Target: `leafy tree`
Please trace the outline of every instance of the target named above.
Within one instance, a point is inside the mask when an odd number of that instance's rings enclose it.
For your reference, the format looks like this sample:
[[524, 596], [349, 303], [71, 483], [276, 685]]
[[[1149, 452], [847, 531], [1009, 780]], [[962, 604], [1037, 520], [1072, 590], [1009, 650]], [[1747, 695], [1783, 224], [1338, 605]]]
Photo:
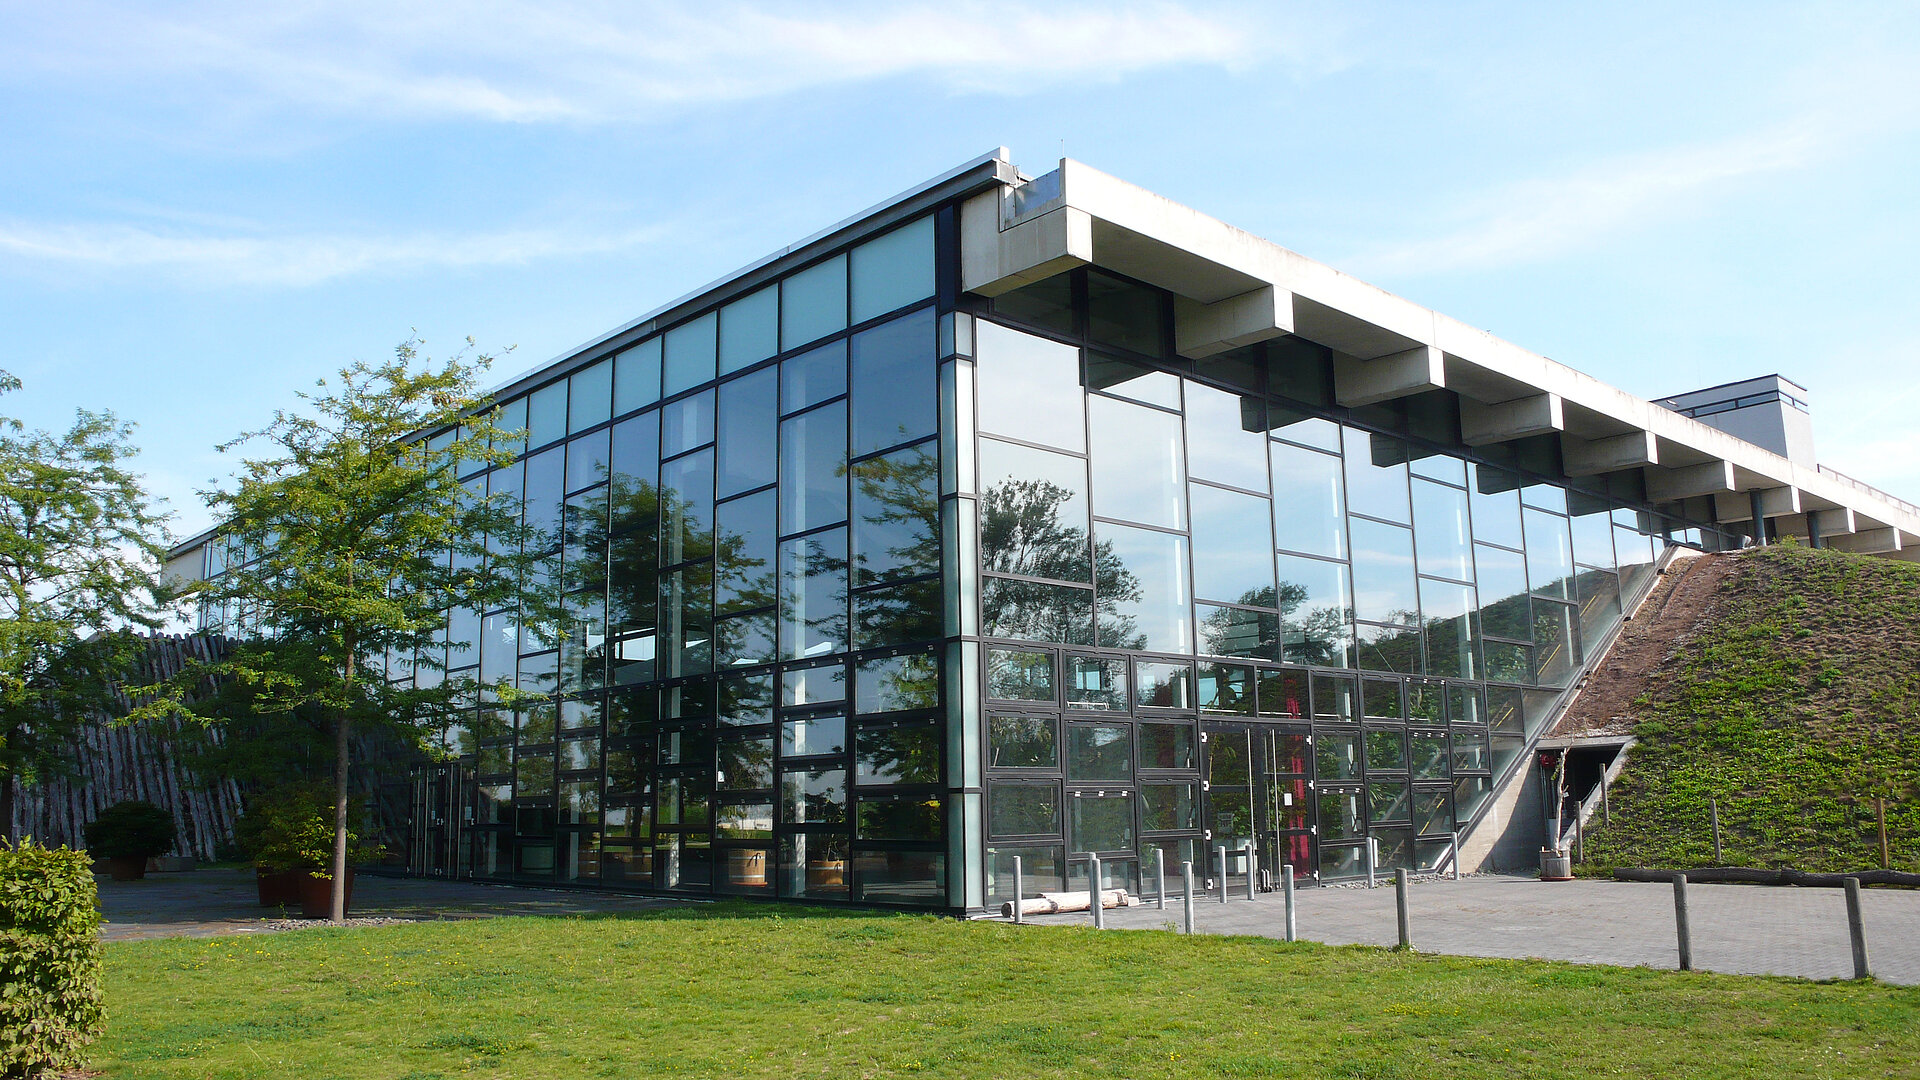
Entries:
[[384, 363], [357, 362], [339, 371], [339, 383], [304, 395], [304, 412], [276, 412], [272, 423], [221, 446], [263, 445], [264, 454], [243, 460], [232, 490], [207, 493], [231, 552], [229, 568], [205, 584], [205, 600], [241, 614], [241, 637], [226, 658], [188, 671], [145, 707], [145, 713], [187, 713], [189, 682], [209, 675], [245, 686], [256, 711], [321, 714], [332, 728], [334, 785], [332, 919], [342, 919], [348, 848], [352, 737], [357, 728], [382, 728], [421, 744], [444, 728], [448, 713], [485, 695], [511, 706], [519, 694], [506, 679], [485, 687], [472, 677], [446, 678], [443, 645], [465, 650], [473, 642], [447, 642], [449, 607], [483, 612], [520, 604], [522, 622], [552, 628], [562, 618], [537, 564], [547, 543], [529, 537], [511, 496], [484, 497], [460, 480], [461, 474], [514, 459], [518, 434], [497, 431], [476, 385], [491, 358], [459, 354], [439, 365], [418, 355], [416, 341], [407, 341]]
[[[0, 417], [0, 835], [11, 835], [15, 788], [64, 767], [71, 736], [78, 724], [115, 706], [118, 680], [147, 648], [139, 632], [160, 627], [169, 597], [158, 576], [164, 556], [164, 514], [156, 510], [127, 462], [136, 452], [129, 441], [132, 429], [109, 413], [79, 410], [72, 428], [61, 434], [27, 430], [18, 419]], [[0, 371], [0, 394], [19, 389], [19, 379]]]

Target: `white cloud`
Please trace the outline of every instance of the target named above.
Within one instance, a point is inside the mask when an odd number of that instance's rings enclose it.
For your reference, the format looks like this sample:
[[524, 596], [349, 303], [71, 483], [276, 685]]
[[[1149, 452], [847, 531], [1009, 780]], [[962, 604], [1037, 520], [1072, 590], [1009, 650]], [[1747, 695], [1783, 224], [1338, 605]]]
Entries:
[[1144, 69], [1181, 64], [1235, 66], [1286, 52], [1257, 17], [1232, 8], [1191, 9], [1171, 2], [1041, 5], [1013, 2], [788, 4], [530, 3], [519, 0], [468, 0], [462, 3], [411, 6], [359, 3], [302, 6], [217, 3], [165, 8], [65, 5], [0, 48], [15, 78], [86, 78], [221, 91], [237, 106], [256, 108], [262, 98], [339, 111], [512, 122], [645, 120], [677, 106], [763, 97], [817, 87], [911, 75], [925, 76], [956, 91], [1024, 93], [1066, 80], [1113, 79]]
[[663, 227], [614, 233], [531, 229], [475, 234], [418, 233], [389, 237], [316, 234], [264, 235], [167, 232], [121, 224], [43, 225], [0, 221], [0, 255], [16, 261], [105, 270], [137, 269], [167, 272], [189, 280], [226, 284], [309, 285], [352, 274], [411, 270], [424, 267], [461, 268], [524, 263], [540, 259], [620, 250], [654, 241], [666, 231]]
[[1404, 275], [1512, 265], [1555, 256], [1628, 228], [1643, 225], [1679, 209], [1702, 192], [1746, 177], [1798, 168], [1810, 162], [1826, 140], [1812, 122], [1793, 122], [1753, 135], [1604, 161], [1567, 175], [1521, 181], [1471, 201], [1454, 215], [1466, 223], [1449, 233], [1355, 256], [1348, 261], [1359, 272], [1378, 275]]

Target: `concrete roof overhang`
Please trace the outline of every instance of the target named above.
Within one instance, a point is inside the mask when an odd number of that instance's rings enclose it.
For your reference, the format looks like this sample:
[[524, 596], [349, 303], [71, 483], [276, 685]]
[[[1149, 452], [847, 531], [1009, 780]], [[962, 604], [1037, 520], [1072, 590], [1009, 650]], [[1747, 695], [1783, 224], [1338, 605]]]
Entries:
[[1638, 469], [1653, 502], [1695, 500], [1721, 522], [1751, 521], [1758, 510], [1778, 535], [1807, 534], [1813, 526], [1836, 548], [1889, 554], [1920, 549], [1920, 516], [1911, 505], [1805, 466], [1620, 389], [1069, 158], [1048, 175], [1017, 179], [968, 198], [961, 213], [963, 289], [992, 297], [1080, 265], [1104, 267], [1175, 293], [1175, 343], [1181, 354], [1195, 359], [1291, 334], [1335, 351], [1335, 396], [1342, 405], [1360, 406], [1445, 388], [1459, 396], [1463, 436], [1474, 446], [1548, 434], [1558, 434], [1569, 475], [1593, 475]]

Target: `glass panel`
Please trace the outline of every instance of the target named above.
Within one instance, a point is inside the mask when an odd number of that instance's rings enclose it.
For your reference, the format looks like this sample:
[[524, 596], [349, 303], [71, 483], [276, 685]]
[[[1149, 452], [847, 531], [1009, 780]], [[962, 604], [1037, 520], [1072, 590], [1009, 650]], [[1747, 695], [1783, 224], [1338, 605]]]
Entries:
[[1566, 489], [1555, 484], [1534, 482], [1522, 487], [1522, 500], [1525, 505], [1564, 514], [1567, 512]]
[[1454, 811], [1456, 824], [1467, 824], [1490, 797], [1492, 792], [1491, 778], [1483, 777], [1458, 777], [1454, 784]]
[[1435, 733], [1414, 732], [1409, 735], [1410, 771], [1416, 779], [1438, 779], [1447, 777], [1448, 749], [1447, 735]]
[[603, 360], [569, 377], [568, 432], [574, 433], [606, 421], [611, 415], [613, 364], [611, 360]]
[[661, 409], [661, 457], [670, 457], [710, 443], [714, 440], [714, 390], [708, 389], [670, 403]]
[[1278, 659], [1281, 633], [1279, 616], [1272, 612], [1196, 604], [1199, 639], [1198, 651], [1204, 654], [1253, 658]]
[[1133, 774], [1131, 755], [1132, 729], [1129, 725], [1068, 723], [1067, 727], [1068, 741], [1067, 777], [1076, 781], [1117, 781], [1123, 783], [1131, 781]]
[[1193, 724], [1142, 723], [1139, 727], [1140, 749], [1139, 767], [1144, 770], [1188, 770], [1196, 767], [1194, 733]]
[[990, 765], [994, 768], [1058, 768], [1057, 721], [1050, 718], [1013, 715], [989, 716]]
[[1573, 599], [1571, 576], [1573, 572], [1569, 532], [1567, 520], [1556, 515], [1528, 508], [1524, 512], [1527, 545], [1526, 552], [1528, 575], [1535, 593], [1560, 599]]
[[1302, 719], [1309, 715], [1308, 675], [1304, 671], [1264, 668], [1259, 670], [1258, 702], [1259, 714], [1263, 716]]
[[771, 788], [773, 784], [773, 741], [770, 736], [722, 738], [718, 743], [717, 775], [718, 787], [726, 790]]
[[1083, 792], [1075, 792], [1069, 800], [1070, 820], [1069, 845], [1076, 850], [1104, 852], [1129, 852], [1135, 847], [1134, 800], [1129, 793], [1114, 794]]
[[1274, 587], [1274, 565], [1271, 526], [1272, 511], [1265, 499], [1196, 483], [1190, 489], [1193, 516], [1194, 592], [1197, 597], [1256, 607], [1277, 608]]
[[1485, 771], [1490, 767], [1486, 731], [1474, 729], [1455, 729], [1450, 732], [1452, 759], [1452, 769], [1456, 772], [1468, 772]]
[[1255, 695], [1254, 670], [1251, 666], [1224, 664], [1200, 663], [1198, 670], [1197, 694], [1199, 707], [1203, 711], [1250, 716], [1255, 715]]
[[847, 390], [847, 341], [840, 340], [783, 361], [780, 366], [780, 413], [785, 415], [844, 394]]
[[861, 730], [855, 736], [856, 783], [862, 785], [915, 784], [937, 784], [941, 778], [941, 731], [934, 725], [889, 727]]
[[1149, 784], [1140, 789], [1141, 814], [1144, 832], [1192, 830], [1199, 827], [1194, 784]]
[[1090, 352], [1087, 362], [1089, 387], [1146, 404], [1159, 405], [1176, 411], [1181, 408], [1181, 381], [1177, 376], [1133, 361], [1101, 355]]
[[780, 427], [780, 488], [782, 504], [782, 534], [801, 532], [846, 519], [848, 503], [846, 471], [846, 406], [842, 402], [826, 405], [784, 421]]
[[757, 725], [771, 722], [774, 700], [773, 677], [771, 673], [730, 675], [719, 680], [718, 720], [722, 725], [737, 726]]
[[1087, 401], [1091, 425], [1093, 511], [1097, 515], [1177, 529], [1184, 527], [1185, 479], [1180, 418], [1162, 411], [1114, 399], [1095, 397]]
[[1322, 845], [1319, 854], [1319, 871], [1321, 879], [1330, 880], [1354, 876], [1364, 872], [1363, 849], [1359, 846], [1340, 846]]
[[781, 704], [790, 707], [847, 701], [846, 668], [842, 662], [783, 671], [781, 677]]
[[1406, 733], [1404, 729], [1368, 728], [1364, 734], [1367, 754], [1367, 769], [1369, 773], [1383, 771], [1404, 772], [1407, 766]]
[[926, 309], [854, 335], [851, 340], [852, 456], [858, 456], [936, 433], [937, 366], [934, 310]]
[[540, 447], [563, 437], [567, 432], [567, 387], [564, 379], [533, 392], [528, 398], [528, 414], [527, 419], [528, 443], [529, 447]]
[[1335, 840], [1357, 838], [1364, 836], [1363, 794], [1358, 790], [1322, 791], [1319, 798], [1319, 821], [1320, 835], [1323, 840]]
[[1135, 664], [1136, 699], [1141, 707], [1153, 707], [1189, 709], [1193, 707], [1192, 685], [1193, 671], [1191, 664], [1147, 662], [1143, 661]]
[[1577, 579], [1580, 596], [1580, 625], [1581, 637], [1587, 648], [1592, 649], [1619, 625], [1621, 613], [1618, 577], [1612, 573], [1601, 571], [1582, 571]]
[[1362, 700], [1364, 715], [1369, 718], [1402, 719], [1403, 715], [1399, 681], [1368, 678], [1362, 680]]
[[991, 780], [988, 784], [989, 834], [996, 836], [1032, 836], [1058, 835], [1061, 830], [1059, 787], [1057, 783], [1025, 783]]
[[1165, 296], [1156, 290], [1136, 284], [1094, 270], [1087, 273], [1089, 337], [1098, 342], [1153, 356], [1160, 356], [1165, 348]]
[[721, 385], [718, 390], [718, 410], [716, 429], [718, 473], [717, 480], [718, 492], [722, 497], [774, 483], [777, 477], [776, 458], [778, 373], [772, 369], [766, 369]]
[[1095, 537], [1103, 562], [1110, 553], [1115, 565], [1111, 583], [1101, 582], [1102, 621], [1099, 630], [1099, 644], [1105, 647], [1177, 653], [1192, 652], [1191, 597], [1187, 587], [1187, 539], [1183, 536], [1112, 524], [1101, 524]]
[[1533, 618], [1534, 656], [1537, 682], [1544, 685], [1562, 687], [1569, 686], [1579, 666], [1579, 651], [1575, 637], [1573, 609], [1566, 605], [1548, 602], [1537, 602], [1532, 605]]
[[866, 714], [932, 709], [939, 705], [939, 678], [937, 665], [933, 653], [911, 653], [902, 655], [863, 661], [856, 666], [856, 712]]
[[845, 650], [847, 638], [846, 529], [833, 529], [780, 544], [781, 652], [786, 659], [801, 659]]
[[976, 358], [979, 429], [1076, 451], [1085, 450], [1083, 410], [1078, 349], [981, 320], [976, 322]]
[[591, 486], [607, 478], [610, 430], [604, 429], [593, 434], [576, 438], [568, 442], [565, 489], [570, 492]]
[[1186, 402], [1189, 471], [1192, 476], [1263, 493], [1268, 489], [1265, 430], [1266, 424], [1264, 403], [1257, 399], [1187, 381]]
[[781, 330], [781, 347], [784, 352], [845, 328], [847, 324], [847, 272], [845, 255], [832, 258], [789, 276], [782, 281]]
[[854, 586], [861, 587], [889, 580], [937, 573], [940, 568], [938, 466], [934, 442], [930, 441], [852, 465], [852, 527]]
[[1467, 507], [1469, 499], [1465, 492], [1425, 481], [1416, 481], [1413, 485], [1413, 512], [1420, 573], [1467, 581], [1473, 580], [1472, 553]]
[[1359, 719], [1356, 685], [1351, 677], [1315, 674], [1312, 679], [1314, 712], [1316, 719], [1323, 721], [1353, 721]]
[[662, 777], [658, 782], [658, 822], [664, 825], [689, 825], [702, 826], [708, 823], [711, 783], [708, 779], [693, 777]]
[[942, 598], [940, 582], [931, 578], [878, 588], [853, 594], [855, 648], [864, 649], [915, 644], [934, 640], [941, 636], [942, 618]]
[[1343, 558], [1347, 547], [1341, 462], [1338, 457], [1280, 443], [1272, 443], [1270, 453], [1275, 493], [1273, 505], [1277, 546], [1286, 550]]
[[1074, 306], [1073, 289], [1074, 274], [1062, 272], [1002, 294], [993, 301], [994, 312], [1022, 322], [1032, 323], [1068, 335], [1078, 335]]
[[1126, 660], [1069, 655], [1067, 659], [1067, 676], [1066, 699], [1068, 707], [1073, 709], [1127, 711]]
[[1400, 822], [1409, 821], [1411, 817], [1408, 786], [1405, 782], [1377, 783], [1368, 784], [1370, 819], [1375, 822]]
[[932, 295], [934, 288], [934, 234], [932, 217], [924, 217], [854, 248], [851, 253], [851, 297], [854, 323], [859, 323]]
[[773, 567], [776, 548], [776, 495], [771, 489], [719, 504], [715, 511], [716, 533], [714, 541], [717, 609], [722, 613], [770, 607], [776, 600]]
[[1350, 511], [1401, 523], [1409, 522], [1408, 472], [1405, 463], [1408, 457], [1406, 446], [1397, 439], [1347, 428], [1345, 432], [1347, 497]]
[[846, 821], [847, 807], [846, 773], [844, 769], [790, 770], [783, 774], [780, 796], [782, 821], [789, 824], [838, 824]]
[[812, 756], [843, 753], [846, 748], [846, 720], [843, 716], [834, 715], [785, 720], [781, 726], [781, 757]]
[[1429, 456], [1417, 458], [1410, 463], [1410, 471], [1415, 475], [1445, 482], [1461, 488], [1467, 487], [1467, 463], [1460, 459], [1443, 454], [1434, 454]]
[[1530, 616], [1528, 612], [1526, 567], [1522, 555], [1502, 549], [1476, 545], [1476, 557], [1479, 586], [1477, 594], [1482, 605], [1481, 629], [1487, 635], [1525, 640], [1529, 637]]
[[1614, 569], [1613, 531], [1608, 514], [1602, 511], [1571, 518], [1573, 555], [1576, 561], [1582, 564], [1607, 570]]
[[1411, 533], [1405, 528], [1357, 519], [1350, 523], [1353, 549], [1354, 617], [1364, 621], [1413, 626], [1418, 625], [1418, 608]]
[[940, 840], [942, 833], [943, 802], [937, 795], [889, 795], [873, 797], [861, 797], [857, 802], [856, 837], [863, 840], [924, 841]]
[[704, 559], [712, 554], [713, 484], [713, 455], [711, 450], [705, 450], [665, 463], [662, 467], [662, 507], [663, 511], [662, 564], [669, 565], [693, 559]]
[[719, 370], [722, 375], [743, 369], [780, 351], [777, 344], [777, 321], [780, 297], [776, 287], [769, 286], [726, 305], [719, 310]]
[[622, 415], [655, 402], [659, 399], [661, 383], [661, 338], [655, 337], [619, 354], [615, 359], [614, 395], [613, 410], [615, 415]]
[[1486, 724], [1486, 716], [1484, 703], [1479, 691], [1473, 687], [1449, 686], [1447, 691], [1449, 719], [1452, 724]]
[[1077, 645], [1093, 645], [1093, 594], [1090, 589], [1065, 585], [1050, 585], [988, 576], [982, 580], [981, 609], [984, 635]]
[[763, 610], [747, 614], [733, 616], [716, 621], [714, 632], [715, 666], [723, 668], [770, 663], [776, 659], [776, 631], [773, 611]]
[[1087, 465], [1081, 459], [989, 439], [981, 439], [979, 458], [983, 510], [980, 531], [980, 554], [983, 570], [1078, 582], [1092, 582], [1088, 543]]
[[987, 652], [987, 684], [989, 697], [1002, 699], [1051, 703], [1057, 699], [1054, 670], [1054, 655], [1050, 652], [989, 648]]
[[1475, 539], [1519, 549], [1522, 545], [1517, 477], [1499, 470], [1476, 465], [1473, 469], [1475, 481], [1471, 497], [1471, 514]]
[[771, 803], [733, 803], [721, 805], [717, 808], [714, 833], [717, 838], [727, 840], [771, 839], [773, 835], [773, 808]]
[[716, 335], [717, 319], [715, 313], [709, 313], [668, 330], [664, 336], [663, 357], [664, 379], [664, 395], [669, 396], [712, 380], [716, 375]]
[[523, 497], [523, 519], [528, 532], [526, 543], [530, 552], [558, 547], [560, 542], [560, 510], [564, 485], [564, 448], [557, 447], [526, 458]]
[[1291, 662], [1327, 666], [1351, 666], [1352, 634], [1346, 564], [1281, 554], [1277, 559], [1280, 585], [1278, 591], [1282, 620], [1283, 658]]
[[848, 863], [850, 843], [843, 835], [806, 833], [782, 837], [780, 841], [780, 891], [783, 896], [805, 898], [845, 899], [848, 894]]
[[1451, 584], [1422, 578], [1419, 585], [1425, 627], [1427, 672], [1434, 675], [1473, 678], [1478, 673], [1475, 590], [1469, 586]]

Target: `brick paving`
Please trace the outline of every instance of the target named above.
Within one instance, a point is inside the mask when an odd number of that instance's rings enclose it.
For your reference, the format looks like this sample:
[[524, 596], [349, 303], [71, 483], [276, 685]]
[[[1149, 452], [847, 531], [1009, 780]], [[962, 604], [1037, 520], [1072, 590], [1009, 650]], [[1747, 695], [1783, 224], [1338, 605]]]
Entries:
[[[199, 937], [264, 932], [284, 928], [290, 916], [297, 919], [299, 910], [260, 906], [252, 870], [206, 869], [180, 873], [151, 873], [141, 881], [117, 882], [97, 876], [101, 909], [107, 921], [100, 935], [105, 942], [165, 937]], [[482, 918], [507, 915], [563, 915], [638, 911], [661, 908], [681, 901], [594, 891], [526, 888], [408, 878], [389, 878], [362, 874], [355, 877], [351, 917], [413, 920]]]
[[[1421, 881], [1409, 887], [1410, 933], [1416, 951], [1467, 956], [1550, 959], [1581, 963], [1678, 968], [1672, 887], [1668, 884], [1601, 881], [1544, 882], [1525, 877], [1471, 877], [1458, 881]], [[1853, 970], [1842, 889], [1693, 884], [1689, 890], [1694, 968], [1711, 972], [1850, 979]], [[1395, 897], [1390, 877], [1376, 889], [1302, 888], [1296, 893], [1299, 937], [1329, 944], [1393, 945], [1397, 942]], [[1871, 888], [1862, 892], [1863, 917], [1873, 975], [1890, 983], [1920, 984], [1920, 890]], [[1197, 932], [1284, 937], [1284, 903], [1278, 891], [1247, 900], [1243, 883], [1224, 906], [1216, 894], [1195, 900]], [[1178, 929], [1182, 915], [1177, 896], [1160, 912], [1153, 904], [1105, 912], [1109, 929]], [[1090, 924], [1090, 914], [1030, 917], [1035, 924]]]

